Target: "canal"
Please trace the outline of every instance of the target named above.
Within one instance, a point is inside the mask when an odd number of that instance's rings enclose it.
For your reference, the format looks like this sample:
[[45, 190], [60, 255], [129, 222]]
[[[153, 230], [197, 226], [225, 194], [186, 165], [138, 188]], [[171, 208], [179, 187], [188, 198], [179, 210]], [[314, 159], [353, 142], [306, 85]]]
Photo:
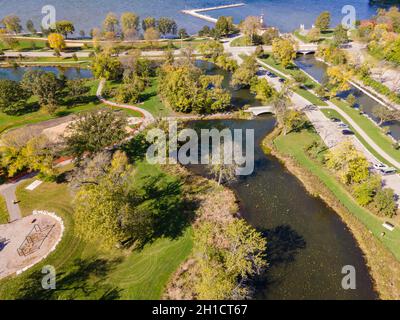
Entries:
[[[301, 69], [305, 71], [321, 83], [323, 83], [326, 79], [326, 71], [329, 66], [325, 63], [316, 59], [314, 55], [300, 55], [296, 60], [296, 65]], [[356, 104], [355, 106], [364, 112], [372, 119], [376, 122], [379, 120], [374, 115], [373, 111], [375, 107], [380, 106], [380, 104], [372, 98], [363, 92], [352, 86], [351, 85], [351, 89], [345, 92], [340, 92], [339, 97], [346, 99], [352, 93], [356, 98]], [[388, 127], [389, 131], [389, 134], [397, 140], [400, 140], [400, 121], [392, 121], [383, 124], [383, 127]]]

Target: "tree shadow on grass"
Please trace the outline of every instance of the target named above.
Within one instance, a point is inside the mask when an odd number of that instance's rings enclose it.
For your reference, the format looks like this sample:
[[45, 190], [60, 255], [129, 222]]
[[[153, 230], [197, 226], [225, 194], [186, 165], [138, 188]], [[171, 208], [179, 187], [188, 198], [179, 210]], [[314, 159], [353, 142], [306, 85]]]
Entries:
[[143, 178], [144, 201], [142, 205], [146, 210], [150, 211], [153, 218], [153, 228], [152, 237], [145, 242], [149, 243], [158, 238], [163, 237], [174, 239], [181, 237], [188, 226], [190, 226], [194, 218], [196, 210], [199, 204], [191, 200], [187, 200], [182, 191], [182, 181], [179, 179], [171, 178], [161, 172], [160, 174], [150, 175]]
[[122, 290], [105, 283], [104, 281], [109, 273], [122, 261], [119, 259], [110, 260], [100, 259], [77, 259], [64, 269], [69, 270], [56, 273], [56, 289], [43, 289], [42, 284], [43, 277], [47, 274], [42, 274], [40, 270], [31, 273], [29, 277], [24, 278], [23, 284], [18, 293], [18, 299], [29, 300], [45, 300], [68, 299], [118, 299]]

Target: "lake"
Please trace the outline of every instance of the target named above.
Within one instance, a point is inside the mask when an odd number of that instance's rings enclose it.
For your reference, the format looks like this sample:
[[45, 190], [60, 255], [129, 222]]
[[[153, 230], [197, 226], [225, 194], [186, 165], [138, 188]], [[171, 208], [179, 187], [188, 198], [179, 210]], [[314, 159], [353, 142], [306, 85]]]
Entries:
[[225, 15], [233, 16], [235, 21], [237, 22], [249, 15], [260, 15], [264, 12], [266, 24], [277, 27], [284, 32], [289, 32], [299, 27], [300, 24], [305, 24], [309, 28], [316, 18], [323, 10], [331, 11], [334, 25], [340, 22], [342, 17], [341, 10], [344, 5], [351, 4], [356, 8], [357, 19], [365, 19], [376, 13], [377, 7], [369, 5], [369, 0], [338, 0], [334, 1], [318, 0], [247, 0], [243, 1], [221, 0], [128, 0], [54, 0], [50, 2], [46, 0], [37, 0], [15, 1], [0, 0], [0, 17], [10, 14], [15, 14], [21, 17], [25, 26], [26, 19], [32, 19], [38, 29], [43, 16], [41, 12], [43, 6], [50, 3], [56, 8], [57, 20], [67, 19], [72, 20], [75, 24], [77, 32], [83, 29], [88, 33], [91, 28], [101, 26], [102, 21], [108, 12], [113, 12], [120, 14], [125, 11], [134, 11], [142, 17], [149, 16], [168, 16], [176, 19], [180, 27], [186, 28], [189, 33], [196, 33], [202, 26], [211, 24], [201, 20], [181, 13], [180, 11], [186, 9], [209, 7], [240, 2], [246, 2], [246, 7], [220, 10], [206, 13], [214, 17]]

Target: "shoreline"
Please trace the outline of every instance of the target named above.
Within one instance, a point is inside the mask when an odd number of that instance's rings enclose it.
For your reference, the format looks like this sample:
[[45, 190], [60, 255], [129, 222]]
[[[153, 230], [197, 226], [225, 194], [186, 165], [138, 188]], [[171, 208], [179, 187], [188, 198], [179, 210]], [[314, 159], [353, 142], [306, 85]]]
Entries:
[[393, 278], [393, 265], [399, 266], [400, 262], [393, 256], [381, 242], [368, 231], [362, 222], [357, 219], [332, 193], [324, 183], [320, 179], [298, 163], [297, 160], [287, 155], [280, 153], [274, 145], [274, 141], [279, 135], [279, 129], [275, 128], [271, 133], [267, 134], [261, 142], [261, 146], [264, 152], [272, 155], [280, 161], [290, 173], [294, 175], [302, 184], [308, 193], [315, 197], [319, 197], [328, 206], [335, 211], [349, 230], [354, 238], [363, 254], [367, 268], [373, 284], [373, 288], [379, 299], [390, 300], [395, 300], [399, 299], [399, 293], [394, 286], [392, 278]]

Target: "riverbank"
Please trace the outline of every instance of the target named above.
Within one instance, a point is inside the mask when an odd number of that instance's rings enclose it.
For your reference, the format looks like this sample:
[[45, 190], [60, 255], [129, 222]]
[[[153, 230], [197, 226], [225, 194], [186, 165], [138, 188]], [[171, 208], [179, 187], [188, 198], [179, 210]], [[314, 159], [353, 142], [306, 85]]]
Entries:
[[[306, 132], [301, 132], [302, 137], [291, 135], [285, 137], [279, 136], [279, 130], [276, 129], [264, 139], [262, 144], [265, 151], [269, 152], [283, 162], [287, 169], [301, 181], [309, 193], [320, 198], [337, 213], [347, 226], [353, 235], [364, 254], [366, 262], [373, 280], [375, 289], [381, 299], [390, 299], [392, 300], [400, 298], [400, 263], [393, 254], [388, 251], [383, 242], [391, 241], [390, 234], [386, 235], [387, 238], [378, 240], [377, 235], [367, 229], [364, 222], [361, 221], [358, 209], [361, 209], [339, 183], [326, 172], [314, 161], [308, 157], [304, 150], [304, 145], [319, 137], [314, 133]], [[341, 197], [336, 196], [341, 192]]]

